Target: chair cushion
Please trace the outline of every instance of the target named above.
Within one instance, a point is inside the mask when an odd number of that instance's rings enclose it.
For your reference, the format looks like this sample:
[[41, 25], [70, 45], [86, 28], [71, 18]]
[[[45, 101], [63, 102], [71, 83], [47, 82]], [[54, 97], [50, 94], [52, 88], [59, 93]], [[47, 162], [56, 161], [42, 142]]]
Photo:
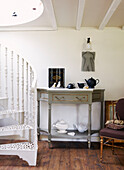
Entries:
[[113, 138], [120, 139], [124, 139], [124, 130], [115, 130], [107, 128], [103, 128], [105, 129], [101, 129], [100, 132], [100, 136], [108, 137]]
[[124, 121], [122, 120], [107, 120], [107, 122], [105, 124], [107, 128], [114, 129], [124, 129]]
[[120, 125], [112, 123], [108, 124], [107, 123], [106, 127], [112, 129], [119, 130], [120, 129], [124, 129], [124, 125]]

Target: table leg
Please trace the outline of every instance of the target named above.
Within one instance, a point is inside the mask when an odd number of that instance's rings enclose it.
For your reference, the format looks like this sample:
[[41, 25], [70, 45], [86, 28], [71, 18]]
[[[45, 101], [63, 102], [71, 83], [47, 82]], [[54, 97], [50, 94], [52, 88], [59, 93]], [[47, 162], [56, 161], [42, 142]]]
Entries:
[[92, 106], [93, 105], [89, 104], [89, 109], [88, 122], [88, 147], [90, 150], [91, 144], [91, 110]]
[[40, 140], [40, 101], [38, 101], [38, 108], [37, 121], [37, 130], [38, 136], [38, 140]]
[[104, 114], [104, 102], [102, 100], [101, 105], [101, 123], [100, 121], [101, 125], [101, 129], [104, 128], [105, 115]]
[[49, 133], [48, 138], [49, 147], [50, 149], [51, 139], [51, 105], [52, 104], [48, 103], [48, 135]]

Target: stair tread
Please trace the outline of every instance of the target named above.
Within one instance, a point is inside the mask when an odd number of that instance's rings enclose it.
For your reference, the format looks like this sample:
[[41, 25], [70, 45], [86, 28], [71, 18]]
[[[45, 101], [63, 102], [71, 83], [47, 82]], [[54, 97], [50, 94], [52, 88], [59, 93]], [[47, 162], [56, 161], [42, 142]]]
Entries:
[[19, 130], [33, 129], [33, 127], [29, 125], [21, 124], [19, 125], [12, 125], [8, 126], [0, 127], [0, 132], [8, 131]]
[[9, 98], [8, 97], [0, 97], [0, 100], [4, 100]]
[[0, 145], [0, 150], [24, 150], [25, 151], [34, 150], [35, 149], [34, 145], [35, 147], [34, 143], [28, 142], [19, 142], [21, 143], [17, 143], [5, 144]]
[[15, 114], [20, 112], [24, 112], [20, 110], [19, 111], [15, 110], [2, 110], [1, 112], [0, 110], [0, 115], [7, 114]]

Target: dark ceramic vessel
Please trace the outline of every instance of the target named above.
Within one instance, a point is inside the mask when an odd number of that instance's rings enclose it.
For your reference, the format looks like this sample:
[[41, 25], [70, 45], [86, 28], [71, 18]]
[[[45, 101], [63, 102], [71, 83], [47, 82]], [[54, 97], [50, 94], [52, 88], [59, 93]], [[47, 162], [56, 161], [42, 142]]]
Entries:
[[77, 83], [79, 88], [83, 88], [85, 85], [85, 83]]
[[99, 79], [96, 79], [95, 81], [95, 79], [91, 77], [91, 78], [87, 80], [85, 79], [86, 82], [89, 87], [89, 88], [93, 88], [99, 83]]
[[68, 89], [74, 89], [75, 88], [75, 84], [69, 83], [67, 86]]

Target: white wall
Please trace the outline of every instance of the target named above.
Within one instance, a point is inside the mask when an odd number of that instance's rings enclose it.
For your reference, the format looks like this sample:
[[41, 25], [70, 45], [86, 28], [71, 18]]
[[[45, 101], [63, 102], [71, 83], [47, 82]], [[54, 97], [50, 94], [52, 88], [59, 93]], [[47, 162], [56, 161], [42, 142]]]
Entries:
[[[48, 83], [47, 78], [47, 71], [48, 67], [54, 66], [56, 67], [61, 66], [66, 68], [66, 85], [70, 82], [76, 83], [92, 76], [95, 78], [100, 78], [100, 83], [96, 86], [101, 88], [105, 88], [105, 99], [117, 99], [124, 96], [124, 92], [123, 88], [124, 84], [123, 74], [124, 70], [124, 32], [120, 29], [114, 28], [116, 29], [107, 29], [103, 30], [85, 28], [79, 31], [72, 29], [60, 29], [57, 31], [48, 31], [26, 32], [0, 32], [0, 42], [4, 42], [6, 44], [10, 46], [17, 51], [27, 58], [33, 65], [37, 72], [38, 76], [38, 86], [47, 86]], [[96, 71], [94, 72], [81, 72], [81, 58], [82, 60], [81, 54], [83, 47], [84, 42], [87, 37], [91, 37], [93, 49], [96, 53], [96, 61], [95, 59]]]
[[[38, 86], [47, 86], [48, 82], [47, 77], [48, 77], [47, 72], [48, 67], [57, 67], [61, 66], [66, 68], [66, 86], [70, 81], [75, 83], [84, 81], [85, 77], [87, 79], [91, 77], [100, 79], [100, 83], [97, 86], [97, 88], [105, 88], [105, 99], [108, 100], [114, 99], [114, 100], [119, 98], [124, 97], [124, 80], [123, 76], [124, 70], [124, 31], [118, 28], [110, 28], [102, 30], [86, 28], [84, 28], [79, 31], [72, 29], [64, 29], [62, 28], [57, 31], [40, 31], [34, 32], [36, 31], [28, 32], [0, 32], [0, 42], [10, 46], [28, 59], [33, 65], [37, 72], [38, 76]], [[93, 49], [96, 53], [95, 64], [96, 72], [81, 72], [81, 59], [82, 59], [81, 55], [83, 48], [83, 44], [87, 37], [91, 37], [92, 45]], [[59, 113], [63, 114], [63, 110], [59, 111], [57, 110], [58, 114]], [[72, 113], [73, 120], [75, 118], [74, 113]], [[73, 107], [72, 110], [74, 111]]]

